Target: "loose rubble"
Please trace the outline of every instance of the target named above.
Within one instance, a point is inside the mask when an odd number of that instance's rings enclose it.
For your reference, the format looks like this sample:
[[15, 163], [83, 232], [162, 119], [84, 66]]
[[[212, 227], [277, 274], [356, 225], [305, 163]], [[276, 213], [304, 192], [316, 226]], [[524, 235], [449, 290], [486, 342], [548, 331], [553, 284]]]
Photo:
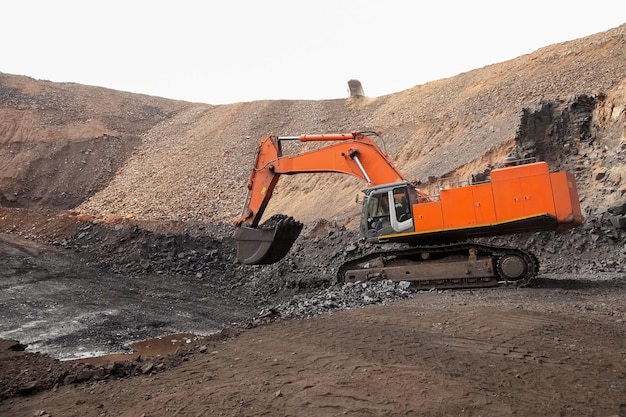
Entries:
[[348, 283], [306, 294], [297, 294], [289, 301], [261, 311], [260, 317], [304, 318], [331, 313], [335, 311], [362, 307], [373, 304], [380, 304], [399, 299], [411, 297], [410, 283], [405, 281], [397, 283], [387, 280], [377, 281]]

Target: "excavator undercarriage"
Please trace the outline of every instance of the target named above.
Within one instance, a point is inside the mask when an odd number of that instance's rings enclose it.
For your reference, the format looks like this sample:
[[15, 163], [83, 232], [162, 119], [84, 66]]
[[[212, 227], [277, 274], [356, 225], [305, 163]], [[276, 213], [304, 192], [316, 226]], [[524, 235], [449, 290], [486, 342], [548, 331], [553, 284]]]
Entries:
[[535, 276], [538, 270], [538, 261], [533, 254], [519, 249], [471, 243], [458, 243], [446, 245], [413, 247], [408, 249], [374, 252], [348, 261], [339, 268], [337, 275], [338, 282], [352, 282], [388, 279], [395, 282], [405, 281], [410, 282], [412, 287], [419, 289], [434, 289], [489, 287], [508, 284], [524, 286]]
[[[536, 276], [539, 266], [535, 255], [521, 249], [474, 243], [455, 243], [451, 244], [416, 246], [407, 249], [385, 250], [376, 251], [349, 260], [341, 265], [338, 269], [336, 278], [338, 283], [390, 280], [394, 282], [409, 282], [414, 289], [451, 289], [492, 287], [506, 285], [525, 286]], [[239, 227], [236, 231], [238, 262], [245, 264], [272, 264], [283, 258], [290, 249], [302, 230], [303, 224], [286, 215], [275, 215], [257, 228]]]

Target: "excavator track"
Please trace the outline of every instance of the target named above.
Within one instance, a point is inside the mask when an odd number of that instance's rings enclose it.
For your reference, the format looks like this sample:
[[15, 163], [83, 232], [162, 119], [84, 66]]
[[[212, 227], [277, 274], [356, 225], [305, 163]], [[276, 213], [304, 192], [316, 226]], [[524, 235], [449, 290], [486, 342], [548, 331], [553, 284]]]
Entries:
[[421, 289], [479, 288], [506, 285], [524, 286], [536, 276], [539, 266], [536, 256], [529, 252], [514, 248], [472, 243], [457, 243], [444, 245], [411, 247], [407, 249], [374, 252], [345, 262], [338, 270], [337, 279], [339, 283], [388, 279], [395, 282], [408, 281], [413, 288]]

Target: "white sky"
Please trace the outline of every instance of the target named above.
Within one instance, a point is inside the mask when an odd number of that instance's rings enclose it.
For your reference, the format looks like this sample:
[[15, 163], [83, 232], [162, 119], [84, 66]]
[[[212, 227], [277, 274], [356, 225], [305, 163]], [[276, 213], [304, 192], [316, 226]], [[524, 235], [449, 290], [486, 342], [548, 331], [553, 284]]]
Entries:
[[72, 82], [195, 102], [218, 104], [270, 99], [331, 99], [348, 97], [347, 81], [352, 78], [360, 79], [366, 96], [377, 97], [530, 53], [539, 48], [605, 31], [626, 23], [626, 0], [529, 0], [518, 2], [502, 0], [378, 0], [238, 0], [203, 1], [123, 0], [3, 0], [0, 9], [0, 72], [59, 82]]

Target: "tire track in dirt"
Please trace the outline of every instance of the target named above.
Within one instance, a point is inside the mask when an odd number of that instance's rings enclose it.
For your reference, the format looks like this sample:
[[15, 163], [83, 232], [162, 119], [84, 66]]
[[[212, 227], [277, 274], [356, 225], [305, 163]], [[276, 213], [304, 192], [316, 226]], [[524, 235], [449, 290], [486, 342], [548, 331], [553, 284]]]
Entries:
[[549, 293], [523, 290], [517, 293], [504, 289], [483, 294], [464, 291], [417, 294], [411, 299], [339, 312], [309, 319], [280, 321], [248, 329], [229, 339], [207, 341], [200, 354], [190, 356], [172, 372], [161, 372], [123, 381], [109, 380], [78, 387], [60, 387], [58, 391], [43, 393], [27, 404], [20, 403], [25, 415], [42, 407], [56, 415], [74, 394], [85, 403], [75, 404], [70, 415], [89, 415], [103, 398], [114, 392], [116, 401], [103, 405], [109, 415], [200, 415], [210, 409], [213, 415], [270, 416], [280, 409], [280, 415], [321, 416], [403, 415], [412, 416], [461, 415], [619, 415], [626, 386], [626, 362], [615, 359], [626, 358], [623, 322], [608, 323], [595, 315], [572, 314], [578, 304], [595, 297], [597, 292], [559, 293], [563, 302], [557, 311]]

